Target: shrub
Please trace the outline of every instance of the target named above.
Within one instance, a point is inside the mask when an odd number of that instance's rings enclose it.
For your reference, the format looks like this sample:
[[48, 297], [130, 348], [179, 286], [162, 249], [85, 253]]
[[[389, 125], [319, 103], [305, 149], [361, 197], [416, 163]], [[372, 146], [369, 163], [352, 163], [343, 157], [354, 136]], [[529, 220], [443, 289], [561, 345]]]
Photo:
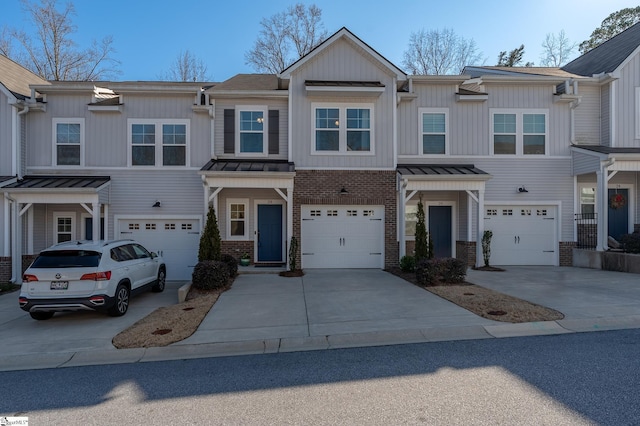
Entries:
[[238, 270], [238, 262], [236, 258], [229, 254], [223, 254], [221, 257], [221, 261], [225, 263], [227, 265], [229, 272], [230, 277], [234, 277], [237, 276]]
[[198, 256], [198, 261], [213, 260], [219, 261], [221, 257], [221, 239], [218, 226], [215, 210], [211, 204], [208, 212], [204, 230], [201, 236], [200, 240]]
[[409, 255], [406, 255], [401, 258], [400, 263], [400, 267], [403, 272], [415, 272], [416, 262], [414, 257]]
[[416, 264], [416, 278], [419, 284], [425, 286], [435, 285], [439, 282], [456, 283], [463, 282], [466, 275], [466, 265], [462, 260], [454, 258], [438, 258], [434, 259], [421, 259]]
[[640, 233], [629, 234], [623, 235], [620, 239], [623, 246], [625, 252], [632, 253], [640, 253]]
[[455, 258], [446, 258], [442, 259], [443, 267], [441, 268], [442, 280], [443, 282], [452, 283], [459, 283], [464, 281], [466, 276], [467, 265], [462, 260]]
[[295, 236], [292, 236], [290, 241], [289, 256], [289, 270], [294, 272], [297, 268], [297, 255], [298, 245], [297, 240]]
[[484, 264], [485, 266], [489, 266], [489, 264], [491, 253], [491, 241], [493, 234], [491, 230], [485, 230], [481, 241]]
[[192, 284], [196, 289], [203, 290], [212, 290], [225, 288], [228, 284], [230, 277], [229, 269], [227, 263], [219, 261], [206, 260], [196, 263], [192, 277]]
[[422, 198], [420, 197], [417, 207], [416, 219], [415, 240], [415, 259], [417, 260], [430, 258], [429, 241], [428, 235], [426, 229], [425, 217], [425, 213], [424, 208], [422, 202]]

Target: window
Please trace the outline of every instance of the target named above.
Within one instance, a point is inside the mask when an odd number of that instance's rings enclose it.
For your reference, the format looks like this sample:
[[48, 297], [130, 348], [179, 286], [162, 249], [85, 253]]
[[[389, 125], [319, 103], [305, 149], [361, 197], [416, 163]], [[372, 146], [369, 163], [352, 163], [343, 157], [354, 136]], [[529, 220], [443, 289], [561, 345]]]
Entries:
[[426, 155], [442, 155], [447, 154], [447, 144], [448, 111], [445, 109], [436, 109], [420, 108], [419, 113], [420, 117], [419, 122], [420, 127], [419, 132], [421, 136], [419, 152]]
[[333, 105], [329, 106], [319, 104], [314, 106], [313, 110], [314, 130], [312, 152], [325, 154], [330, 153], [351, 153], [355, 154], [362, 153], [369, 154], [373, 152], [373, 145], [372, 122], [373, 110], [372, 106], [347, 106], [337, 107]]
[[580, 213], [593, 215], [595, 212], [595, 188], [590, 188], [584, 187], [580, 189]]
[[161, 120], [139, 119], [129, 119], [130, 165], [135, 166], [188, 166], [189, 120]]
[[413, 205], [405, 205], [405, 237], [407, 237], [407, 240], [411, 240], [415, 238], [416, 227], [417, 221], [417, 204]]
[[60, 166], [79, 166], [83, 165], [84, 127], [84, 119], [65, 119], [58, 118], [53, 120], [54, 150], [54, 164]]
[[53, 214], [54, 218], [54, 233], [53, 238], [55, 244], [73, 240], [75, 238], [75, 213], [69, 213], [57, 212]]
[[495, 110], [492, 114], [492, 144], [493, 154], [498, 155], [545, 155], [547, 152], [547, 117], [548, 115], [546, 110], [519, 110], [499, 111]]
[[247, 222], [248, 200], [229, 199], [227, 202], [228, 206], [227, 210], [228, 214], [228, 231], [227, 229], [228, 239], [246, 239], [248, 236]]
[[236, 152], [240, 154], [258, 155], [267, 155], [268, 144], [266, 142], [268, 132], [267, 128], [268, 124], [266, 119], [267, 115], [267, 108], [259, 106], [247, 106], [242, 110], [238, 110], [237, 119], [238, 120], [236, 140]]

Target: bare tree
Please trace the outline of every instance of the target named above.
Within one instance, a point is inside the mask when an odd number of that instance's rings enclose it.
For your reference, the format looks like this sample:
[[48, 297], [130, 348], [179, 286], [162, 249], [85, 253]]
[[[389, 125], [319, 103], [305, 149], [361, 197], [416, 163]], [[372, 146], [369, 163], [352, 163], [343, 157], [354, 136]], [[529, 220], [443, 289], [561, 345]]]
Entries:
[[198, 58], [188, 50], [184, 51], [180, 51], [172, 63], [167, 73], [159, 78], [170, 81], [179, 81], [186, 82], [190, 81], [194, 82], [199, 81], [205, 81], [209, 80], [208, 70], [206, 65], [202, 60]]
[[[104, 37], [100, 42], [94, 40], [90, 46], [83, 49], [79, 48], [72, 38], [72, 34], [77, 30], [72, 21], [72, 17], [75, 13], [75, 9], [72, 3], [67, 3], [63, 9], [57, 10], [57, 0], [42, 0], [38, 3], [22, 0], [23, 10], [27, 13], [34, 28], [28, 31], [13, 28], [8, 30], [8, 37], [2, 37], [5, 43], [0, 42], [0, 48], [12, 54], [14, 60], [43, 78], [49, 80], [61, 80], [84, 81], [98, 80], [117, 73], [116, 66], [120, 63], [110, 56], [115, 52], [112, 46], [113, 40], [111, 36]], [[17, 48], [12, 44], [17, 41]]]
[[570, 56], [576, 48], [577, 44], [570, 41], [566, 36], [564, 30], [562, 30], [557, 34], [548, 33], [543, 43], [542, 42], [543, 53], [541, 56], [541, 65], [549, 67], [559, 67], [567, 63]]
[[465, 39], [455, 34], [453, 30], [446, 28], [440, 31], [436, 30], [422, 30], [411, 33], [408, 49], [404, 53], [403, 64], [408, 71], [415, 75], [431, 75], [460, 74], [465, 66], [479, 62], [482, 58], [478, 52], [474, 41]]
[[595, 29], [591, 34], [590, 38], [579, 44], [579, 52], [583, 54], [601, 44], [640, 21], [640, 6], [633, 8], [626, 8], [610, 14], [609, 16], [602, 21], [601, 26]]
[[245, 53], [245, 62], [259, 72], [265, 72], [277, 74], [301, 57], [308, 53], [325, 39], [327, 35], [321, 20], [322, 10], [313, 4], [306, 7], [301, 2], [288, 8], [286, 12], [281, 12], [268, 18], [263, 18], [260, 23], [261, 29], [253, 48]]
[[[512, 50], [507, 53], [507, 51], [502, 51], [499, 53], [497, 66], [510, 67], [520, 66], [521, 62], [523, 61], [524, 51], [525, 48], [523, 44], [521, 46]], [[528, 62], [523, 66], [527, 67], [534, 66], [533, 62]]]

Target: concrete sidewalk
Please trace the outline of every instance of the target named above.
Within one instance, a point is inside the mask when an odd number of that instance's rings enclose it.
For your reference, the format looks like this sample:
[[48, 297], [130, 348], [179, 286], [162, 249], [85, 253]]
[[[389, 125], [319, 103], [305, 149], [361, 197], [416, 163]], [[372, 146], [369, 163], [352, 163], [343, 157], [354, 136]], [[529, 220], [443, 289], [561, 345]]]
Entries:
[[[190, 337], [167, 347], [157, 348], [118, 350], [104, 343], [115, 335], [113, 319], [92, 317], [100, 314], [86, 314], [95, 333], [90, 339], [75, 330], [85, 324], [70, 315], [61, 322], [63, 327], [50, 338], [43, 330], [54, 323], [33, 321], [15, 305], [9, 309], [5, 301], [10, 295], [0, 297], [0, 318], [5, 318], [0, 334], [3, 350], [0, 354], [0, 370], [12, 370], [150, 361], [370, 346], [452, 340], [497, 338], [633, 328], [640, 328], [640, 275], [572, 268], [544, 267], [507, 267], [505, 272], [468, 271], [468, 281], [558, 310], [566, 315], [563, 320], [537, 323], [510, 324], [484, 319], [384, 271], [376, 270], [308, 270], [301, 278], [284, 278], [274, 274], [242, 274], [236, 280], [232, 288], [223, 294], [195, 333]], [[140, 313], [154, 300], [151, 294], [140, 302]], [[11, 318], [15, 311], [28, 318]], [[134, 309], [139, 299], [134, 299], [130, 309]]]

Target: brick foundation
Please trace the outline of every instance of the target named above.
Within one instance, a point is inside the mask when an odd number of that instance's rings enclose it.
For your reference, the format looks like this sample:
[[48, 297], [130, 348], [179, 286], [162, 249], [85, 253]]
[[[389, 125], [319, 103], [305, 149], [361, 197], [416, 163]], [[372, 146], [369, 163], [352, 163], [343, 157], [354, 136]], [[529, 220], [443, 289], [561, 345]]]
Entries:
[[11, 257], [0, 257], [0, 282], [8, 282], [11, 278], [11, 271], [12, 267], [11, 262]]
[[244, 253], [248, 253], [251, 259], [251, 263], [253, 263], [254, 245], [254, 241], [243, 241], [228, 240], [222, 241], [221, 248], [221, 254], [229, 254], [239, 260]]
[[[384, 237], [385, 245], [385, 269], [399, 265], [399, 249], [396, 230], [397, 226], [396, 191], [396, 171], [312, 170], [297, 170], [294, 182], [293, 213], [293, 232], [298, 241], [301, 242], [301, 206], [311, 204], [340, 205], [380, 205], [385, 207], [385, 233]], [[344, 187], [347, 191], [347, 195], [340, 195], [339, 192]], [[296, 257], [300, 260], [300, 248]]]
[[573, 266], [573, 250], [576, 246], [576, 242], [562, 242], [562, 240], [559, 244], [559, 256], [560, 254], [559, 263], [560, 266]]

